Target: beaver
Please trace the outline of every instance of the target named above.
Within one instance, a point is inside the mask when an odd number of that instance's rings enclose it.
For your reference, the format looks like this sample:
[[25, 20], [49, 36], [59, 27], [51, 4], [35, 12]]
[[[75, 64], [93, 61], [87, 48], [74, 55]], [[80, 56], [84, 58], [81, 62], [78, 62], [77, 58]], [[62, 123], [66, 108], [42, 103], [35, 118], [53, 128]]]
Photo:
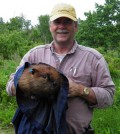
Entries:
[[60, 72], [53, 67], [45, 63], [41, 63], [37, 64], [31, 64], [30, 66], [26, 66], [20, 78], [19, 79], [18, 84], [19, 88], [25, 96], [31, 98], [29, 97], [42, 98], [55, 98], [57, 95], [59, 91], [63, 81], [62, 77]]

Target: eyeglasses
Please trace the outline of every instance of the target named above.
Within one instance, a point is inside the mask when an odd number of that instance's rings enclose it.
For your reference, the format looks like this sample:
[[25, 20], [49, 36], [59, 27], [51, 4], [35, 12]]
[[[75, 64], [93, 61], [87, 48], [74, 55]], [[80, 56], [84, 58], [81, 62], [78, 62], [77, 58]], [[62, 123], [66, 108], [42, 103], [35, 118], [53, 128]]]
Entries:
[[67, 25], [71, 25], [74, 21], [70, 19], [60, 20], [61, 19], [57, 19], [51, 22], [55, 25], [61, 25], [59, 24]]

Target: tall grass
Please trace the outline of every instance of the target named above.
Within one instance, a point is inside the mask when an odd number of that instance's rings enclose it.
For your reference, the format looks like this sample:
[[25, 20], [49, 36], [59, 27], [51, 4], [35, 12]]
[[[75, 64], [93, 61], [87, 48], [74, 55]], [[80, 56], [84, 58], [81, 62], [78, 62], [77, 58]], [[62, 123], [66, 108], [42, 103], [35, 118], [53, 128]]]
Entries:
[[0, 59], [1, 59], [0, 62], [0, 128], [5, 128], [9, 126], [11, 126], [11, 120], [14, 114], [15, 110], [17, 106], [15, 97], [12, 97], [8, 96], [7, 92], [6, 94], [6, 84], [9, 78], [9, 75], [13, 72], [15, 72], [15, 70], [19, 63], [20, 59], [21, 58], [16, 55], [15, 54], [13, 60], [4, 60], [1, 56]]
[[101, 110], [99, 109], [95, 110], [92, 124], [95, 131], [95, 134], [120, 134], [120, 120], [119, 122], [120, 118], [120, 106], [116, 108], [116, 106], [114, 109], [114, 106], [106, 109], [101, 109]]

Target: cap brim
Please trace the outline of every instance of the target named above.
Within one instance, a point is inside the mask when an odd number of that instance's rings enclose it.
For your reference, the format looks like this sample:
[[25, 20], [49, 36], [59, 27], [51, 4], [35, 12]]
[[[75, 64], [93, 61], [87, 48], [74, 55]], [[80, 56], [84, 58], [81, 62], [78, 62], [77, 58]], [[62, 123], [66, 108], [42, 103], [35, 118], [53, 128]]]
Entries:
[[76, 21], [78, 20], [74, 17], [67, 14], [56, 14], [58, 15], [54, 15], [50, 17], [50, 21], [53, 21], [61, 17], [65, 17], [69, 18], [74, 21]]

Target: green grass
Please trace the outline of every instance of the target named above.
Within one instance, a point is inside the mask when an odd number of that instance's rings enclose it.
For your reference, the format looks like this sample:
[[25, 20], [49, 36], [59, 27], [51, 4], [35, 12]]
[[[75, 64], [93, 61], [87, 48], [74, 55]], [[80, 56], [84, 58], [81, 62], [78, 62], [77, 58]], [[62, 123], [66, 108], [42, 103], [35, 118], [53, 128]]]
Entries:
[[93, 127], [95, 131], [95, 134], [120, 134], [120, 120], [119, 122], [120, 118], [120, 107], [116, 108], [114, 108], [114, 105], [113, 107], [105, 109], [100, 110], [100, 109], [95, 110], [93, 119], [92, 124]]
[[114, 97], [114, 103], [111, 107], [103, 109], [95, 109], [93, 118], [92, 125], [95, 131], [95, 134], [120, 134], [120, 120], [119, 122], [120, 118], [120, 104], [119, 106], [120, 102], [120, 79], [118, 78], [113, 79], [114, 82], [116, 87], [116, 91]]

